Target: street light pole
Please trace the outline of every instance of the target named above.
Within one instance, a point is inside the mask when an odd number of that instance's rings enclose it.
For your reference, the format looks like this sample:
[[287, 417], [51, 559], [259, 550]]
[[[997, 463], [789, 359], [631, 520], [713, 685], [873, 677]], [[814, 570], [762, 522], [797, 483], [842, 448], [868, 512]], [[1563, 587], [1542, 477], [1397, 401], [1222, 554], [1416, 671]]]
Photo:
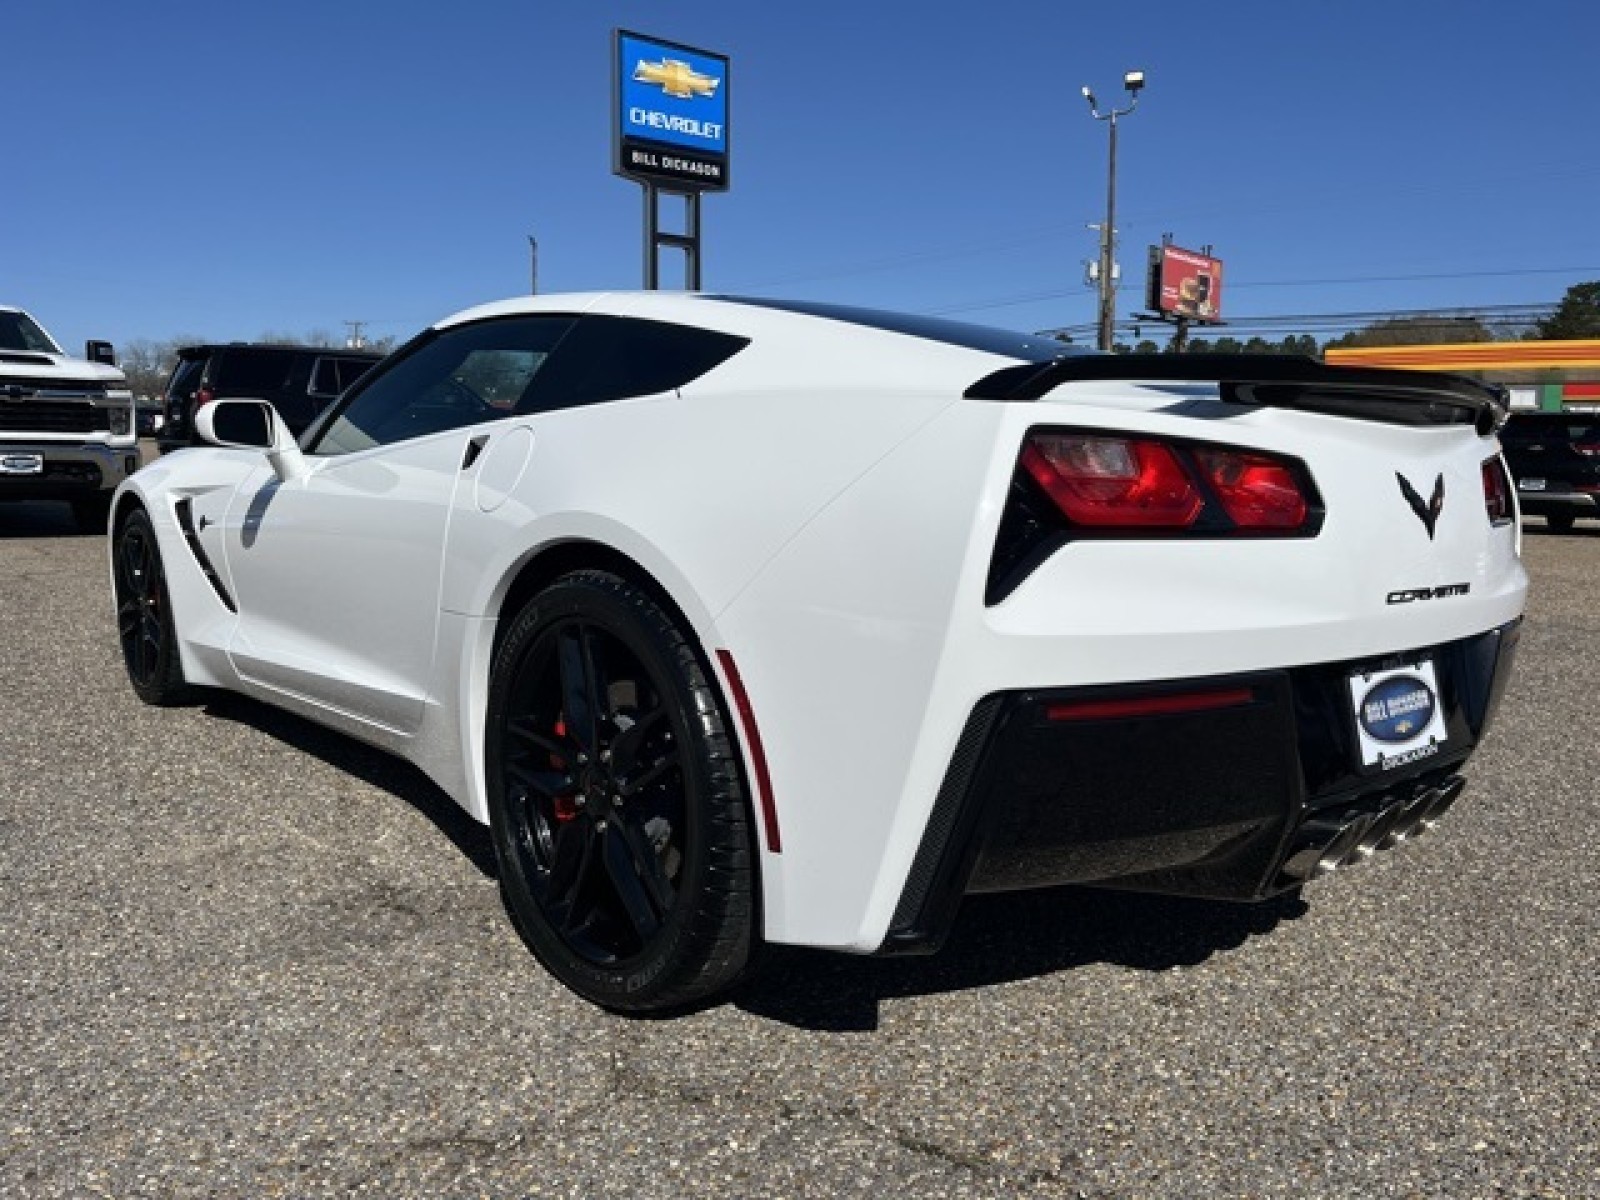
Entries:
[[1130, 104], [1125, 108], [1100, 112], [1091, 88], [1085, 86], [1082, 90], [1094, 119], [1107, 121], [1109, 133], [1109, 153], [1106, 218], [1100, 229], [1100, 240], [1098, 274], [1098, 349], [1110, 352], [1114, 343], [1115, 280], [1114, 274], [1115, 220], [1118, 122], [1121, 117], [1131, 114], [1137, 107], [1140, 92], [1146, 83], [1143, 71], [1130, 71], [1125, 74], [1124, 84], [1130, 94]]

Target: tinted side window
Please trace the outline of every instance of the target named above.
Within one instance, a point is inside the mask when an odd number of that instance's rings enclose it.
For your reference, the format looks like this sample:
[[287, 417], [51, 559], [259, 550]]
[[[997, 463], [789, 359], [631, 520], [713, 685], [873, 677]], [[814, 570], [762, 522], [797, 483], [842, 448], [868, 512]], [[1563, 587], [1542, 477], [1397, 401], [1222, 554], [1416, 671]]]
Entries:
[[180, 360], [168, 382], [167, 394], [172, 397], [186, 397], [197, 388], [205, 361], [204, 359], [189, 358]]
[[372, 360], [325, 356], [315, 359], [308, 390], [314, 396], [322, 398], [337, 396], [350, 386], [374, 364]]
[[342, 454], [502, 418], [515, 408], [550, 353], [574, 322], [569, 316], [528, 316], [487, 321], [425, 337], [362, 381], [312, 444], [312, 454]]
[[710, 371], [749, 344], [746, 338], [696, 328], [645, 320], [604, 316], [581, 317], [516, 407], [518, 413], [538, 412], [635, 396], [653, 395], [679, 388]]
[[266, 396], [270, 398], [286, 386], [295, 357], [293, 351], [251, 349], [221, 351], [210, 384], [219, 396]]

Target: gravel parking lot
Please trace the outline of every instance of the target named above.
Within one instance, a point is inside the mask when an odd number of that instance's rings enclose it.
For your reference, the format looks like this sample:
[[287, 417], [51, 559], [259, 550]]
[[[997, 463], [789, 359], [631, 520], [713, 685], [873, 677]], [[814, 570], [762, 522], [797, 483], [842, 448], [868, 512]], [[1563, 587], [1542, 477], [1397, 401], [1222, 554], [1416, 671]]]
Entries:
[[1305, 901], [1250, 908], [1069, 890], [968, 903], [955, 940], [937, 959], [883, 961], [779, 950], [732, 1002], [674, 1020], [633, 1021], [601, 1013], [551, 982], [521, 944], [500, 907], [487, 837], [410, 767], [262, 706], [228, 696], [176, 712], [142, 708], [125, 685], [110, 615], [104, 537], [74, 535], [64, 507], [0, 505], [0, 765], [0, 1031], [0, 1196], [485, 1196], [1600, 1197], [1599, 751], [1587, 702], [1600, 693], [1600, 526], [1561, 538], [1530, 528], [1524, 551], [1536, 584], [1515, 682], [1462, 801], [1436, 833], [1306, 890]]

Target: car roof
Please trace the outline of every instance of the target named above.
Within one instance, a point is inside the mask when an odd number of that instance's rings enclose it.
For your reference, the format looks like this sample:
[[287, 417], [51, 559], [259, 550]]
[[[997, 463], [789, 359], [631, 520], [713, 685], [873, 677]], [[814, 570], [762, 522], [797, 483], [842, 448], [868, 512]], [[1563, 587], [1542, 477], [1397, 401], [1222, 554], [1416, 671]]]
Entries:
[[616, 316], [681, 324], [752, 337], [779, 328], [795, 331], [824, 322], [841, 333], [848, 329], [884, 336], [921, 338], [959, 351], [974, 352], [1019, 361], [1041, 362], [1087, 352], [1082, 348], [1024, 332], [909, 313], [807, 301], [681, 292], [646, 291], [642, 292], [603, 292], [518, 296], [464, 310], [433, 325], [437, 331], [479, 320], [520, 315], [555, 314]]
[[207, 343], [181, 347], [177, 352], [180, 357], [192, 358], [227, 350], [265, 350], [380, 359], [384, 356], [383, 352], [362, 348], [335, 347], [279, 343], [241, 342]]

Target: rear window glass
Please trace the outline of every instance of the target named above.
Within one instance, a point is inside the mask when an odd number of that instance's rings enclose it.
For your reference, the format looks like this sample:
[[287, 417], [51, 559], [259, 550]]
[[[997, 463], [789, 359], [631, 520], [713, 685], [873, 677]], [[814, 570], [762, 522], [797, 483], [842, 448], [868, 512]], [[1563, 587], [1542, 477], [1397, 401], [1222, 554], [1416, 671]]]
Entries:
[[769, 308], [855, 324], [1017, 359], [1025, 362], [1046, 363], [1065, 356], [1097, 353], [1081, 347], [1071, 346], [1051, 338], [982, 325], [883, 310], [826, 303], [726, 296], [711, 296], [716, 300]]
[[593, 315], [580, 318], [553, 353], [548, 367], [540, 373], [517, 405], [518, 413], [540, 412], [625, 398], [656, 395], [688, 385], [748, 345], [748, 339], [714, 331], [641, 319]]

